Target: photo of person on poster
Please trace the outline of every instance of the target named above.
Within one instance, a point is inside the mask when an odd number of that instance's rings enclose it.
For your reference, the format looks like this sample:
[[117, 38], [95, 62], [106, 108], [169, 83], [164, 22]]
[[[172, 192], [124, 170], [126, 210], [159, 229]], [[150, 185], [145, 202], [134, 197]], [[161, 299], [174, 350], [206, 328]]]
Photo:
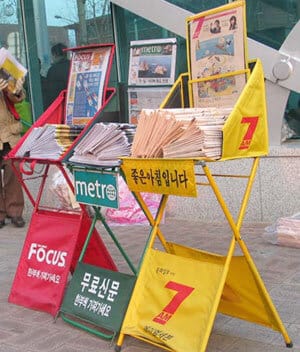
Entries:
[[237, 27], [237, 20], [236, 16], [231, 16], [229, 22], [230, 23], [229, 30], [235, 30]]
[[220, 22], [218, 19], [213, 22], [215, 23], [211, 23], [210, 26], [210, 32], [213, 33], [220, 33], [221, 31], [221, 27]]

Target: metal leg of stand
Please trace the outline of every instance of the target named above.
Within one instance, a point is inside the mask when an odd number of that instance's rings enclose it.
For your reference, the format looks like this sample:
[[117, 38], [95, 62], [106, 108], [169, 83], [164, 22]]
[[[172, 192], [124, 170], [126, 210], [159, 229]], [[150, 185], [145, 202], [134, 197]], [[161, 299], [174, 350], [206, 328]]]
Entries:
[[212, 188], [219, 203], [230, 226], [233, 232], [234, 239], [237, 241], [246, 259], [258, 285], [269, 307], [269, 309], [272, 313], [273, 317], [277, 323], [287, 345], [289, 345], [292, 343], [276, 309], [267, 290], [261, 277], [251, 256], [245, 243], [241, 237], [240, 230], [244, 216], [247, 204], [249, 199], [255, 176], [258, 166], [259, 159], [255, 157], [253, 164], [250, 174], [248, 182], [242, 202], [237, 222], [235, 222], [229, 210], [209, 169], [206, 164], [202, 165], [203, 170]]

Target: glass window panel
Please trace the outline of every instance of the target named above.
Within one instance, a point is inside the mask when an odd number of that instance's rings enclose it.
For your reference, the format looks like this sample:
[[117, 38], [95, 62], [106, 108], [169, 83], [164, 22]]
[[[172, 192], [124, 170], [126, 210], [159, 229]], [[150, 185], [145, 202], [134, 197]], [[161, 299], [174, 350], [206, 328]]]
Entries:
[[229, 1], [219, 0], [204, 0], [200, 1], [188, 0], [168, 0], [168, 2], [173, 4], [193, 13], [197, 13], [217, 7], [223, 5]]
[[127, 84], [130, 49], [130, 41], [141, 40], [167, 38], [177, 38], [177, 57], [182, 58], [177, 63], [177, 73], [186, 72], [187, 68], [186, 59], [186, 48], [185, 39], [179, 36], [174, 33], [130, 12], [117, 7], [116, 17], [118, 37], [118, 44], [120, 45], [119, 52], [120, 57], [122, 57], [122, 63], [120, 68], [121, 72], [121, 80]]
[[[19, 1], [12, 1], [2, 0], [0, 3], [0, 47], [4, 47], [8, 49], [13, 56], [25, 67], [27, 67], [26, 58], [25, 44], [21, 19]], [[31, 125], [32, 121], [32, 115], [30, 101], [30, 93], [28, 87], [28, 80], [26, 77], [26, 82], [24, 83], [24, 87], [27, 93], [26, 98], [22, 103], [16, 104], [16, 108], [21, 116], [21, 120], [23, 123], [24, 131]]]
[[[252, 0], [250, 1], [246, 1], [247, 19], [247, 24], [248, 36], [274, 48], [279, 49], [281, 45], [290, 31], [299, 19], [300, 11], [300, 4], [299, 0]], [[223, 5], [232, 1], [208, 0], [199, 1], [189, 0], [167, 0], [171, 3], [194, 13], [198, 13], [209, 9]]]
[[[247, 23], [247, 33], [249, 37], [262, 43], [278, 50], [291, 30], [298, 21], [300, 17], [300, 0], [252, 0], [246, 1]], [[300, 94], [292, 92], [287, 104], [285, 118], [288, 124], [289, 134], [292, 138], [300, 138]], [[167, 0], [171, 3], [194, 13], [198, 13], [214, 7], [220, 6], [231, 1], [204, 0], [197, 2], [190, 0]]]
[[276, 49], [279, 49], [288, 34], [297, 22], [299, 18], [300, 4], [298, 0], [253, 0], [247, 2], [247, 22], [248, 36], [252, 38]]
[[[73, 47], [97, 43], [109, 43], [113, 42], [113, 35], [109, 1], [107, 0], [88, 0], [84, 1], [80, 0], [67, 0], [63, 1], [59, 0], [33, 0], [34, 5], [37, 49], [41, 65], [40, 73], [43, 77], [47, 77], [48, 70], [56, 58], [52, 56], [51, 49], [56, 44], [61, 43], [68, 48]], [[50, 101], [53, 101], [54, 94], [49, 92], [48, 83], [42, 78], [44, 82], [43, 97], [45, 110], [49, 105]]]
[[[27, 12], [24, 17], [32, 19], [35, 29], [35, 34], [28, 39], [28, 48], [25, 48], [19, 3], [26, 4], [26, 1], [8, 0], [0, 0], [0, 24], [1, 28], [0, 41], [0, 46], [8, 46], [10, 51], [18, 58], [23, 65], [30, 68], [31, 81], [34, 82], [41, 74], [45, 76], [52, 61], [50, 49], [52, 45], [58, 42], [63, 42], [69, 47], [93, 43], [114, 42], [110, 10], [110, 0], [104, 0], [32, 0], [34, 11], [34, 20], [31, 13]], [[300, 0], [252, 0], [246, 2], [247, 12], [247, 22], [248, 36], [274, 48], [279, 49], [288, 34], [299, 19], [300, 9]], [[184, 38], [178, 37], [173, 33], [127, 11], [119, 10], [117, 18], [118, 26], [118, 48], [121, 59], [121, 81], [126, 82], [128, 74], [129, 44], [131, 40], [151, 39], [169, 37], [177, 37], [178, 43], [178, 54], [181, 58], [177, 65], [178, 73], [186, 71], [186, 51]], [[195, 13], [207, 10], [225, 4], [228, 0], [204, 0], [200, 1], [188, 0], [168, 0], [173, 4]], [[288, 122], [300, 121], [299, 115], [299, 94], [292, 93], [286, 108], [286, 118]], [[113, 67], [112, 76], [113, 85], [117, 85], [118, 81], [115, 67]], [[27, 81], [28, 93], [27, 98], [31, 103], [31, 90]], [[34, 52], [30, 48], [37, 48], [38, 58]], [[40, 59], [41, 67], [34, 61]], [[33, 107], [37, 106], [39, 102], [33, 103]], [[26, 58], [25, 52], [30, 52]], [[27, 38], [28, 34], [28, 23], [27, 25]], [[33, 99], [37, 94], [33, 94]]]
[[0, 1], [0, 29], [1, 27], [0, 36], [0, 45], [7, 48], [23, 65], [26, 65], [25, 58], [25, 50], [24, 45], [23, 32], [22, 27], [20, 21], [20, 14], [19, 7], [17, 1]]

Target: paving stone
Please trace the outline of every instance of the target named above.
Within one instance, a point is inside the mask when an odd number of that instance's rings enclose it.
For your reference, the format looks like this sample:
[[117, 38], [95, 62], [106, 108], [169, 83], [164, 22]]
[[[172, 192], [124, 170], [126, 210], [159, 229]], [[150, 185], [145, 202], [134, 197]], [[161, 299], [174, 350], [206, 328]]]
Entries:
[[[292, 248], [275, 246], [266, 242], [262, 236], [266, 223], [244, 223], [242, 229], [242, 236], [250, 252], [289, 334], [293, 340], [295, 346], [291, 349], [286, 349], [283, 337], [280, 333], [254, 324], [220, 314], [216, 317], [206, 352], [300, 352], [300, 273], [300, 250]], [[0, 352], [103, 352], [114, 351], [115, 341], [111, 343], [64, 322], [59, 316], [55, 323], [53, 317], [46, 313], [36, 311], [8, 303], [7, 300], [18, 263], [20, 254], [27, 231], [29, 219], [26, 219], [26, 227], [22, 229], [15, 228], [9, 224], [0, 231]], [[166, 218], [165, 223], [160, 226], [161, 230], [168, 241], [174, 242], [224, 255], [228, 249], [231, 236], [231, 231], [227, 223], [200, 223]], [[113, 226], [116, 236], [134, 264], [138, 265], [143, 253], [144, 246], [150, 233], [150, 226]], [[126, 335], [122, 348], [122, 352], [159, 352], [164, 350]], [[111, 239], [104, 230], [102, 225], [97, 222], [97, 227], [120, 271], [129, 272], [128, 266]]]

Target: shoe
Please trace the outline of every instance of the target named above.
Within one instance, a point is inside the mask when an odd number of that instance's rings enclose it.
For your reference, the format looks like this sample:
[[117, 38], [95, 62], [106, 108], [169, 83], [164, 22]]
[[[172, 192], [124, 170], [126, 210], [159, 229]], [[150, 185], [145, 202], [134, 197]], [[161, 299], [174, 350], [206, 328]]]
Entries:
[[3, 228], [5, 225], [5, 220], [1, 220], [0, 223], [0, 228]]
[[25, 223], [25, 222], [22, 217], [11, 217], [11, 223], [15, 225], [15, 226], [20, 228], [23, 227], [24, 227]]

